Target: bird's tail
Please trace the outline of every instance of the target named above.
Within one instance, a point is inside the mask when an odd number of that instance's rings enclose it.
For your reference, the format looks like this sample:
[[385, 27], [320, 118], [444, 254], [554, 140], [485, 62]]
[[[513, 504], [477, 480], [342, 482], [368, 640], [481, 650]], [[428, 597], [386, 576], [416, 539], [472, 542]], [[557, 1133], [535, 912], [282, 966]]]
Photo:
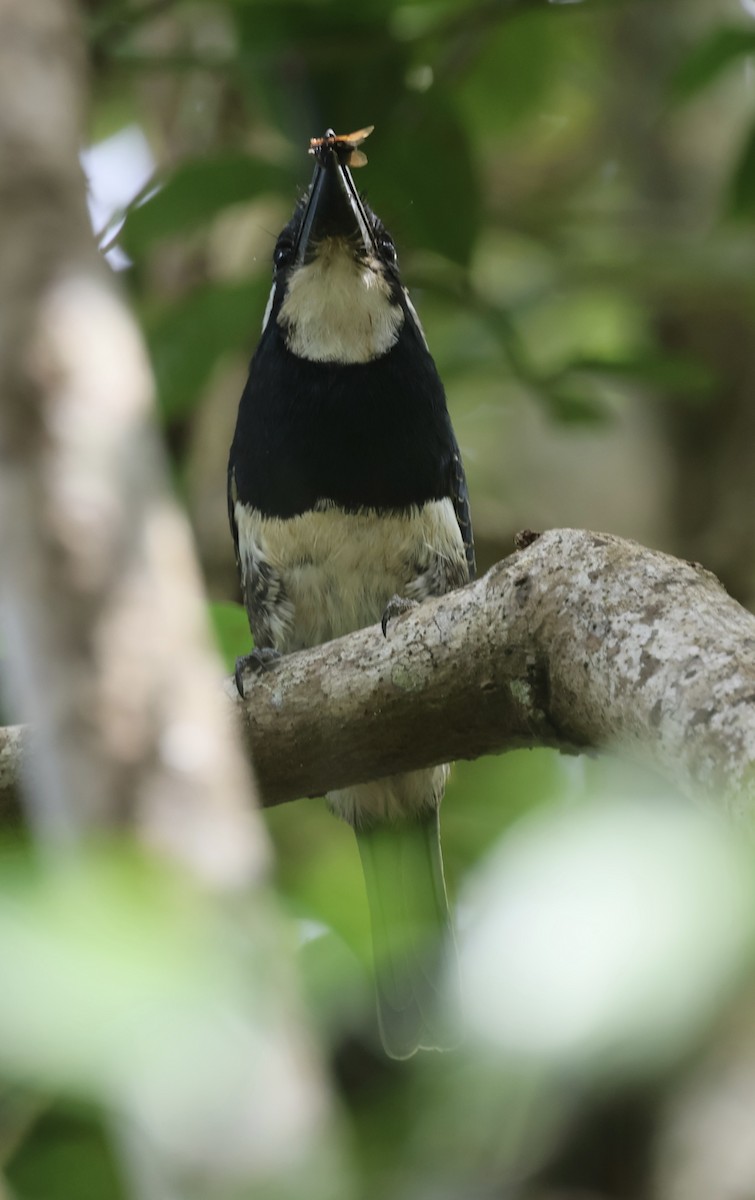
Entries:
[[381, 1036], [387, 1055], [400, 1060], [410, 1057], [418, 1048], [448, 1050], [459, 1042], [459, 987], [455, 945], [446, 895], [439, 832], [438, 809], [367, 829], [356, 829], [371, 919], [375, 965], [378, 1015]]

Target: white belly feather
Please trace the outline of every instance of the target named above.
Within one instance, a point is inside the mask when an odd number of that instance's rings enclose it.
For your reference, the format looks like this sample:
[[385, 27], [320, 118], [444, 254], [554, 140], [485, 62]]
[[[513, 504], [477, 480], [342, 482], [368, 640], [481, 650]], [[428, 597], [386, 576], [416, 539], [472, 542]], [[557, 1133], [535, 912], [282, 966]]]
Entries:
[[[430, 595], [441, 594], [468, 578], [464, 546], [451, 499], [429, 503], [405, 515], [350, 514], [328, 503], [319, 510], [286, 520], [266, 518], [238, 503], [235, 508], [242, 572], [249, 573], [264, 562], [281, 583], [283, 599], [267, 613], [266, 619], [275, 647], [283, 653], [312, 646], [378, 622], [393, 594], [420, 600]], [[440, 766], [386, 778], [328, 794], [329, 807], [353, 826], [371, 826], [375, 821], [390, 821], [439, 806], [449, 768]]]
[[451, 499], [432, 502], [405, 515], [352, 514], [331, 505], [288, 519], [267, 518], [237, 503], [236, 516], [242, 565], [252, 559], [265, 561], [280, 578], [290, 607], [281, 616], [274, 644], [284, 653], [325, 642], [379, 621], [389, 599], [395, 594], [420, 600], [431, 594], [440, 594], [457, 582], [465, 552]]

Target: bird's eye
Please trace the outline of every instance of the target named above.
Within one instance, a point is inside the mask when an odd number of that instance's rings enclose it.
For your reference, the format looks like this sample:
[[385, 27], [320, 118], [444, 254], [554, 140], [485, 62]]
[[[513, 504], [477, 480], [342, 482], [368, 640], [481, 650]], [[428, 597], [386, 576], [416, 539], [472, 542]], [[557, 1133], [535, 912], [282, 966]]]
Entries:
[[397, 260], [397, 255], [395, 246], [389, 237], [384, 236], [379, 239], [379, 246], [380, 252], [385, 261], [391, 264], [395, 264]]
[[292, 246], [287, 242], [279, 242], [276, 246], [273, 257], [274, 266], [277, 270], [287, 265], [291, 258], [292, 252]]

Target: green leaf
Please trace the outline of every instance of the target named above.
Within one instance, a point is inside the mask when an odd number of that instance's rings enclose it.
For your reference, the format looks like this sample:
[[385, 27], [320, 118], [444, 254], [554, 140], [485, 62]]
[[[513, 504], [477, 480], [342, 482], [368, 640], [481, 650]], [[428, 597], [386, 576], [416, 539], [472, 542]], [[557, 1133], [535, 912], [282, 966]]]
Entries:
[[755, 215], [755, 126], [750, 131], [741, 155], [730, 182], [728, 211], [735, 217], [750, 217]]
[[138, 256], [153, 243], [200, 227], [229, 205], [250, 200], [263, 193], [281, 191], [292, 193], [295, 177], [285, 168], [241, 154], [235, 154], [186, 162], [177, 168], [158, 191], [129, 212], [119, 241], [128, 255]]
[[697, 45], [681, 63], [671, 81], [671, 96], [680, 102], [687, 100], [706, 87], [736, 59], [749, 54], [755, 54], [755, 32], [741, 28], [719, 28]]
[[[213, 952], [207, 939], [208, 912], [202, 908], [202, 898], [175, 874], [159, 874], [154, 865], [128, 853], [105, 852], [45, 876], [35, 865], [14, 861], [0, 888], [0, 948], [10, 975], [0, 1001], [0, 1062], [6, 1077], [65, 1087], [78, 1094], [107, 1095], [115, 1076], [128, 1075], [134, 1065], [129, 1048], [137, 1014], [151, 1013], [152, 1029], [143, 1024], [142, 1032], [153, 1039], [165, 1035], [175, 1017], [175, 1003], [202, 1006], [214, 987], [219, 974], [200, 962], [205, 948]], [[115, 1031], [129, 1030], [129, 1038], [116, 1036]], [[49, 1003], [53, 981], [55, 1002]]]
[[[151, 1151], [183, 1180], [217, 1181], [216, 1196], [331, 1197], [345, 1192], [317, 1185], [330, 1166], [321, 1154], [322, 1126], [294, 1120], [282, 1138], [280, 1120], [301, 1081], [291, 1052], [292, 1008], [284, 930], [261, 888], [226, 903], [165, 864], [101, 842], [96, 849], [70, 856], [46, 872], [37, 861], [15, 879], [0, 875], [0, 960], [5, 968], [0, 998], [0, 1074], [12, 1083], [105, 1104], [131, 1125], [148, 1129]], [[308, 1146], [291, 1160], [290, 1145], [303, 1131], [318, 1161], [308, 1162]], [[305, 1168], [314, 1180], [314, 1192], [300, 1177]], [[67, 1196], [89, 1194], [71, 1182]], [[180, 1194], [202, 1195], [199, 1185]]]
[[98, 1119], [89, 1106], [58, 1103], [37, 1113], [25, 1138], [22, 1130], [8, 1129], [7, 1094], [3, 1098], [3, 1125], [4, 1149], [9, 1143], [13, 1147], [6, 1171], [7, 1179], [13, 1195], [31, 1200], [42, 1197], [46, 1200], [72, 1200], [74, 1193], [77, 1200], [127, 1200], [120, 1168], [108, 1136], [108, 1130], [104, 1119]]
[[145, 323], [157, 383], [159, 408], [164, 419], [171, 420], [190, 412], [200, 396], [214, 366], [222, 354], [235, 351], [252, 353], [270, 284], [268, 278], [231, 285], [213, 285], [197, 290], [181, 303]]
[[391, 35], [391, 22], [387, 17], [385, 0], [355, 3], [351, 0], [305, 0], [292, 3], [287, 0], [238, 0], [228, 9], [236, 27], [242, 68], [237, 83], [255, 126], [261, 120], [286, 133], [294, 148], [297, 179], [304, 180], [312, 173], [306, 158], [308, 139], [330, 126], [342, 133], [373, 123], [379, 132], [385, 128], [388, 117], [402, 98], [403, 82], [409, 51]]
[[370, 166], [366, 168], [364, 182], [359, 178], [360, 189], [364, 185], [370, 201], [397, 238], [400, 253], [402, 247], [434, 251], [463, 266], [469, 262], [481, 221], [480, 181], [467, 133], [451, 103], [445, 100], [440, 92], [432, 92], [432, 99], [418, 98], [409, 111], [393, 111], [395, 125], [382, 128], [371, 150]]
[[214, 602], [209, 605], [211, 622], [226, 668], [230, 673], [234, 670], [237, 658], [249, 653], [253, 645], [247, 615], [243, 607], [239, 604], [228, 602]]
[[708, 392], [714, 386], [715, 380], [709, 366], [689, 356], [649, 354], [642, 354], [637, 356], [609, 358], [595, 357], [581, 357], [570, 361], [567, 371], [614, 377], [662, 388], [666, 391], [699, 394]]
[[596, 385], [596, 381], [570, 376], [544, 388], [545, 399], [555, 420], [568, 424], [588, 424], [592, 425], [605, 424], [611, 420], [612, 413], [602, 394], [602, 389]]
[[[707, 1031], [728, 1011], [745, 969], [750, 969], [755, 931], [751, 861], [734, 834], [679, 803], [671, 790], [655, 803], [637, 803], [647, 787], [642, 791], [604, 792], [579, 805], [571, 802], [522, 820], [513, 836], [493, 849], [475, 880], [479, 919], [470, 930], [464, 958], [469, 1041], [478, 1036], [506, 1065], [515, 1054], [545, 1070], [577, 1075], [589, 1087], [659, 1076], [703, 1045]], [[545, 998], [545, 1006], [533, 1005], [534, 997]]]
[[[469, 65], [455, 84], [455, 92], [467, 125], [477, 140], [487, 136], [498, 138], [501, 133], [540, 112], [562, 77], [565, 62], [572, 53], [574, 44], [571, 27], [561, 18], [565, 15], [543, 5], [541, 9], [519, 10], [515, 16], [491, 25], [476, 54], [469, 57]], [[456, 55], [464, 59], [463, 30]]]

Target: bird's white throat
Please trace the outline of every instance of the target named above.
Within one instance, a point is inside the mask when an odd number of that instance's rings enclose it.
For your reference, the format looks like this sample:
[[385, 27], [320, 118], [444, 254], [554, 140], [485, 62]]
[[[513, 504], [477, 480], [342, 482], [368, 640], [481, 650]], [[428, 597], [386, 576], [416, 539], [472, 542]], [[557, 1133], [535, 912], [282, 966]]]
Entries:
[[314, 259], [294, 270], [289, 278], [286, 296], [277, 317], [288, 349], [299, 357], [318, 362], [365, 363], [386, 353], [396, 342], [405, 317], [401, 306], [393, 302], [390, 284], [377, 264], [357, 262], [348, 243], [338, 239], [329, 239], [320, 246]]

